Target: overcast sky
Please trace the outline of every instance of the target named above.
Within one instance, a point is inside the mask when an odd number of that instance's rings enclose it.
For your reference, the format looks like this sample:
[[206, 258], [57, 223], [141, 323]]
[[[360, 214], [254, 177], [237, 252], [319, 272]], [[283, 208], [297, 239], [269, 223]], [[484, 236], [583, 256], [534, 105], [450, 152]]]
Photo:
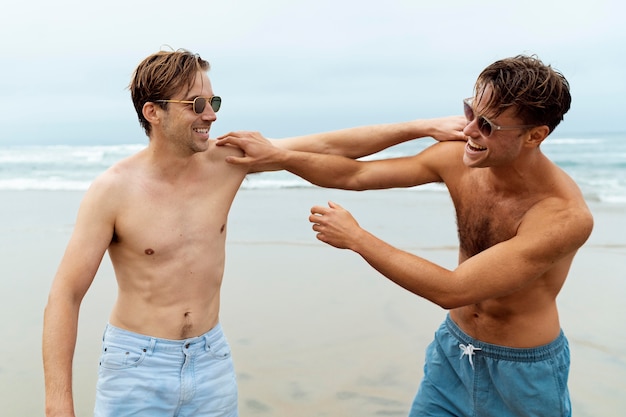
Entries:
[[141, 143], [147, 140], [139, 127], [126, 87], [136, 65], [145, 57], [167, 45], [197, 52], [212, 64], [210, 76], [215, 94], [223, 96], [223, 106], [212, 129], [213, 136], [232, 130], [258, 130], [273, 138], [365, 124], [389, 122], [462, 113], [461, 99], [471, 95], [474, 82], [481, 69], [498, 59], [521, 54], [533, 54], [562, 72], [571, 83], [573, 107], [557, 130], [559, 134], [625, 130], [626, 66], [626, 7], [621, 0], [599, 0], [587, 3], [564, 0], [487, 1], [441, 0], [426, 1], [412, 0], [203, 0], [172, 1], [6, 0], [0, 18], [0, 35], [4, 49], [0, 57], [0, 144], [65, 143]]

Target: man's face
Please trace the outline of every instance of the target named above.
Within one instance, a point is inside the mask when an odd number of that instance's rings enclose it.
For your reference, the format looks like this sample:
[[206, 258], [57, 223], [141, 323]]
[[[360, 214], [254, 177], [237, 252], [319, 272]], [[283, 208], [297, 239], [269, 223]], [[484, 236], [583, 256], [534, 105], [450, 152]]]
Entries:
[[478, 98], [464, 100], [465, 112], [468, 122], [463, 131], [468, 137], [463, 160], [468, 167], [477, 167], [500, 166], [510, 163], [516, 159], [522, 148], [524, 135], [527, 134], [529, 126], [525, 126], [514, 114], [514, 108], [509, 108], [498, 116], [486, 106], [491, 96], [490, 88], [488, 86]]
[[[209, 140], [209, 132], [212, 124], [217, 118], [216, 114], [208, 102], [202, 112], [198, 114], [194, 112], [194, 106], [190, 103], [182, 103], [170, 102], [163, 118], [162, 130], [166, 138], [176, 146], [182, 149], [186, 149], [192, 152], [202, 152], [208, 150]], [[170, 100], [192, 101], [197, 97], [204, 97], [208, 99], [214, 95], [210, 81], [206, 72], [198, 71], [195, 81], [190, 91], [182, 91]]]

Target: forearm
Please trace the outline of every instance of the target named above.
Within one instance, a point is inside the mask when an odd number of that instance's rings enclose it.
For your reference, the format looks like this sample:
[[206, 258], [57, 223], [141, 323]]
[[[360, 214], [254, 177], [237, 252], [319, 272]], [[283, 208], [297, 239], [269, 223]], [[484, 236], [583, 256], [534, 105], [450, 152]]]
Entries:
[[458, 297], [463, 293], [460, 287], [454, 285], [454, 272], [442, 267], [416, 255], [399, 249], [383, 241], [365, 230], [361, 229], [356, 235], [350, 249], [359, 254], [371, 266], [387, 278], [401, 287], [446, 309], [456, 308], [469, 302]]
[[281, 151], [277, 164], [280, 168], [288, 171], [314, 184], [322, 187], [355, 190], [359, 190], [358, 179], [358, 173], [362, 162], [336, 155], [327, 155], [315, 153], [292, 151]]
[[74, 416], [72, 389], [72, 363], [76, 342], [78, 318], [78, 307], [51, 300], [45, 308], [42, 346], [45, 383], [45, 400], [46, 416]]
[[416, 120], [408, 122], [365, 126], [309, 135], [287, 138], [273, 141], [274, 145], [286, 149], [319, 153], [341, 155], [351, 158], [357, 158], [375, 153], [391, 146], [417, 138], [435, 135], [434, 121], [430, 120]]

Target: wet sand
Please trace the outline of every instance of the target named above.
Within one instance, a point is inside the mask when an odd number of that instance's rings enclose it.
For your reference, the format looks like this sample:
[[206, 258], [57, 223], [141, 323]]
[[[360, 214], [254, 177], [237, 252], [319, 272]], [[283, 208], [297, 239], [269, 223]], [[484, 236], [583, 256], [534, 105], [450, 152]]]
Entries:
[[[332, 248], [316, 240], [307, 219], [310, 206], [333, 200], [351, 210], [362, 226], [395, 245], [453, 269], [456, 262], [456, 236], [452, 206], [444, 193], [397, 190], [360, 193], [318, 189], [292, 189], [284, 190], [241, 190], [235, 201], [229, 221], [226, 273], [222, 291], [221, 321], [233, 349], [240, 390], [240, 415], [245, 416], [406, 416], [420, 380], [425, 348], [447, 312], [387, 281], [352, 252]], [[82, 192], [22, 192], [2, 191], [0, 195], [0, 245], [2, 277], [0, 284], [0, 335], [0, 409], [5, 416], [43, 416], [43, 377], [41, 361], [41, 332], [43, 311], [51, 281], [71, 232]], [[580, 250], [559, 299], [563, 327], [570, 341], [573, 362], [569, 381], [575, 416], [620, 416], [626, 407], [626, 397], [621, 393], [626, 385], [626, 339], [620, 319], [626, 311], [622, 298], [626, 291], [626, 235], [625, 207], [591, 202], [597, 225], [587, 245]], [[75, 362], [74, 387], [77, 416], [89, 416], [92, 412], [101, 335], [117, 290], [111, 266], [106, 256], [99, 272], [83, 303]]]

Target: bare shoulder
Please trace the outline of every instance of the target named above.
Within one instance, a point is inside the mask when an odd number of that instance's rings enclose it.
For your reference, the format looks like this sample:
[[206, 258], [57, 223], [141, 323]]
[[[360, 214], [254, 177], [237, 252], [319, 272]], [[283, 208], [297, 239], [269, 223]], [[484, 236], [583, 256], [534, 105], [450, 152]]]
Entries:
[[143, 158], [142, 152], [141, 152], [122, 159], [111, 166], [96, 178], [93, 182], [90, 188], [98, 190], [104, 189], [108, 192], [121, 190], [129, 184], [128, 178], [138, 177], [138, 171], [141, 170], [141, 162]]
[[143, 156], [141, 152], [119, 161], [110, 167], [93, 180], [90, 186], [85, 194], [82, 205], [92, 205], [98, 211], [103, 212], [106, 210], [114, 211], [120, 204], [126, 201], [134, 181], [129, 179], [137, 179], [142, 177], [141, 170]]
[[518, 234], [527, 233], [538, 240], [544, 239], [552, 243], [555, 249], [559, 249], [568, 252], [574, 251], [581, 247], [588, 239], [593, 229], [593, 217], [582, 195], [576, 191], [545, 198], [535, 204], [526, 214], [519, 227]]
[[462, 159], [466, 142], [462, 141], [446, 141], [444, 142], [437, 142], [430, 146], [420, 153], [420, 155], [426, 156], [434, 161], [438, 161], [442, 164], [462, 165]]
[[206, 153], [208, 158], [215, 161], [219, 161], [224, 162], [224, 158], [228, 156], [237, 156], [239, 157], [244, 155], [244, 152], [240, 148], [236, 146], [230, 145], [217, 146], [215, 141], [211, 141], [209, 148]]
[[239, 157], [244, 156], [244, 152], [238, 147], [230, 144], [217, 146], [215, 140], [210, 140], [209, 147], [206, 152], [203, 152], [201, 156], [214, 167], [221, 167], [229, 170], [246, 171], [246, 169], [233, 164], [228, 164], [226, 161], [226, 157], [231, 156]]
[[437, 172], [446, 183], [457, 177], [462, 172], [467, 170], [463, 162], [463, 155], [466, 142], [462, 141], [446, 141], [442, 142], [438, 142], [430, 146], [414, 157], [424, 164], [428, 165], [432, 171]]

